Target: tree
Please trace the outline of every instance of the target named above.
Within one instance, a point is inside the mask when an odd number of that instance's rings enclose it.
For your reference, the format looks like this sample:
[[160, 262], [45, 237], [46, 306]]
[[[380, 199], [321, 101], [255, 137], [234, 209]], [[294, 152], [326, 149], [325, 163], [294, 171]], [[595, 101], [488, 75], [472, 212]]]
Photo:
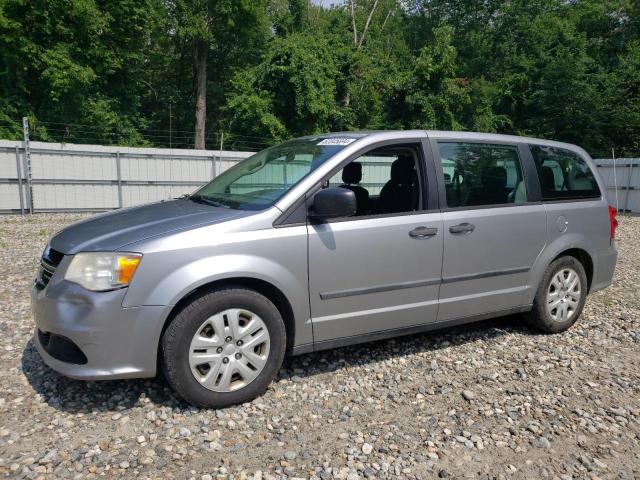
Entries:
[[178, 0], [170, 4], [174, 7], [171, 12], [178, 37], [190, 43], [193, 65], [195, 92], [195, 149], [205, 149], [205, 132], [207, 109], [208, 60], [211, 52], [220, 53], [228, 49], [228, 45], [246, 45], [254, 40], [256, 30], [261, 35], [265, 26], [265, 2], [250, 0]]
[[640, 39], [640, 3], [636, 0], [345, 0], [328, 9], [311, 0], [36, 0], [1, 0], [0, 5], [0, 138], [21, 138], [20, 117], [30, 116], [34, 137], [40, 140], [204, 148], [220, 128], [225, 131], [225, 144], [253, 149], [294, 136], [322, 131], [397, 128], [427, 128], [476, 130], [533, 135], [578, 143], [597, 155], [606, 155], [614, 145], [617, 151], [638, 154], [638, 43]]
[[[241, 127], [245, 131], [250, 129], [249, 125], [261, 126], [252, 132], [277, 139], [290, 135], [299, 135], [330, 130], [336, 114], [335, 98], [336, 88], [334, 79], [337, 73], [329, 46], [325, 41], [305, 34], [292, 34], [284, 38], [274, 40], [268, 53], [260, 64], [246, 74], [242, 74], [236, 79], [235, 90], [230, 97], [228, 109], [231, 116], [230, 127]], [[255, 106], [255, 109], [248, 109], [247, 105]]]
[[514, 133], [560, 139], [592, 148], [602, 141], [599, 108], [601, 100], [597, 83], [598, 66], [589, 54], [586, 36], [578, 31], [568, 12], [563, 13], [564, 6], [550, 0], [535, 3], [515, 2], [504, 10], [504, 18], [496, 28], [494, 41], [496, 45], [494, 57], [487, 66], [488, 78], [494, 80], [500, 91], [500, 97], [495, 109], [510, 118]]
[[422, 48], [415, 62], [415, 66], [404, 82], [399, 93], [401, 97], [400, 110], [406, 112], [401, 120], [404, 125], [411, 128], [434, 128], [458, 130], [465, 128], [461, 122], [463, 109], [470, 103], [468, 80], [456, 76], [457, 49], [452, 45], [453, 29], [447, 25], [436, 29], [433, 43]]
[[146, 143], [139, 131], [147, 126], [147, 120], [140, 110], [143, 99], [148, 93], [147, 79], [149, 54], [160, 31], [165, 14], [161, 0], [124, 0], [97, 5], [93, 0], [52, 0], [46, 3], [17, 0], [5, 0], [0, 9], [0, 117], [14, 121], [25, 115], [50, 122], [35, 125], [34, 133], [42, 140], [61, 138], [67, 141], [79, 141], [98, 143], [126, 142], [132, 144]]
[[629, 44], [626, 51], [619, 58], [619, 66], [616, 70], [606, 77], [605, 94], [607, 108], [606, 123], [606, 133], [605, 138], [609, 139], [610, 147], [615, 148], [618, 154], [636, 157], [640, 156], [640, 108], [637, 107], [640, 103], [640, 41], [634, 41]]

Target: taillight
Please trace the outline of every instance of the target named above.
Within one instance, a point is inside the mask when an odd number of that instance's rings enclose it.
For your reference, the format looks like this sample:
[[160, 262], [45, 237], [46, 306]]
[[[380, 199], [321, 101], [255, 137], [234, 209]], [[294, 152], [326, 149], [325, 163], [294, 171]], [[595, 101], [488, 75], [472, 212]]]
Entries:
[[617, 218], [618, 212], [616, 208], [610, 205], [608, 208], [609, 212], [610, 226], [610, 239], [614, 239], [615, 237], [616, 229], [618, 226], [618, 222]]

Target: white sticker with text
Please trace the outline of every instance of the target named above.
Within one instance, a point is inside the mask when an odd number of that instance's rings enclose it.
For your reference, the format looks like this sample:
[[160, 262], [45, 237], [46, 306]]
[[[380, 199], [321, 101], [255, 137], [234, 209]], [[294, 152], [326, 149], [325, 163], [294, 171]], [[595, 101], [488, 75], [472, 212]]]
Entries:
[[348, 145], [356, 140], [355, 138], [335, 137], [331, 138], [327, 138], [319, 142], [317, 145], [341, 145], [345, 146]]

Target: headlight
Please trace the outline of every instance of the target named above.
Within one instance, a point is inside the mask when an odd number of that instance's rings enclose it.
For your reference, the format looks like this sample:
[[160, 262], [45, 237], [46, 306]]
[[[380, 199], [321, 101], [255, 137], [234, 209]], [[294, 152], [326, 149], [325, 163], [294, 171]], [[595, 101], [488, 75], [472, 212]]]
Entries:
[[88, 290], [97, 291], [113, 290], [127, 286], [131, 280], [142, 258], [142, 254], [134, 253], [110, 252], [85, 252], [75, 254], [65, 274], [65, 279], [79, 284]]

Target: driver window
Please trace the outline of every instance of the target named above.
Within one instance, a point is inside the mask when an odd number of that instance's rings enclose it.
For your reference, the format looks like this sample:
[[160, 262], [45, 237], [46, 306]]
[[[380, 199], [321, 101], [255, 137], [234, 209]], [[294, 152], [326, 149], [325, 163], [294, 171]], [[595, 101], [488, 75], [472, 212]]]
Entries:
[[357, 209], [355, 216], [364, 216], [411, 212], [420, 210], [421, 200], [421, 187], [418, 163], [420, 158], [418, 145], [403, 145], [387, 147], [367, 152], [346, 165], [328, 181], [328, 187], [342, 187], [353, 191], [356, 197]]

